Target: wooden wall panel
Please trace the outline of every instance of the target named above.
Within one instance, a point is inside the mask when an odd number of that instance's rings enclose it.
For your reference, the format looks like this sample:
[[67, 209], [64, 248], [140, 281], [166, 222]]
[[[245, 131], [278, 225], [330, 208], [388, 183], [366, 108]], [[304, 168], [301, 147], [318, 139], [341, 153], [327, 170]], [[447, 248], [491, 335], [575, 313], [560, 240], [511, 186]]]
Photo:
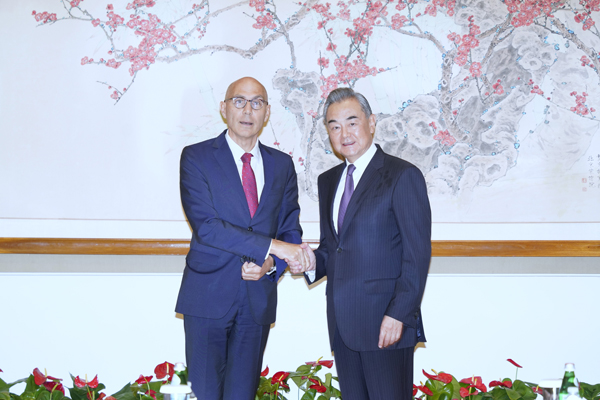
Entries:
[[[189, 241], [185, 240], [159, 239], [77, 239], [47, 238], [0, 238], [0, 254], [77, 254], [100, 255], [185, 255], [189, 247]], [[437, 257], [600, 257], [600, 241], [432, 241], [432, 256]], [[309, 241], [309, 243], [316, 245], [317, 241]]]

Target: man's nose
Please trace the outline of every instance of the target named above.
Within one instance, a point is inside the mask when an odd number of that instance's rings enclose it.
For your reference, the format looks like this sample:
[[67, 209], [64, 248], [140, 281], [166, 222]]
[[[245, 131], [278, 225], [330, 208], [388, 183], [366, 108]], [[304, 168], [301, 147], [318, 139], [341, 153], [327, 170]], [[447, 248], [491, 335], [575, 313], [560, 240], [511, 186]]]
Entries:
[[253, 110], [251, 106], [251, 102], [249, 101], [248, 100], [243, 108], [243, 112], [246, 114], [252, 114]]

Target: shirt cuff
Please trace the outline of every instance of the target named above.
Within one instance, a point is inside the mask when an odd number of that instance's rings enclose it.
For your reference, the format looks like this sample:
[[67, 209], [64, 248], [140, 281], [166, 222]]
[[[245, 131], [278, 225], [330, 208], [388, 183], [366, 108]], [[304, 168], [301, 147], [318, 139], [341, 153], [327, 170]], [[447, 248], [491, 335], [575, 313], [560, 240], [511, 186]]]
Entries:
[[268, 255], [267, 258], [270, 257], [273, 259], [273, 265], [269, 271], [265, 273], [267, 274], [265, 275], [271, 275], [275, 273], [277, 269], [276, 262], [274, 257], [270, 255]]
[[309, 270], [311, 271], [306, 271], [305, 274], [308, 280], [312, 283], [313, 283], [316, 277], [316, 271], [314, 270]]
[[[269, 257], [271, 248], [272, 248], [272, 241], [274, 240], [271, 240], [269, 247], [264, 259], [266, 260]], [[275, 263], [275, 260], [274, 261]]]

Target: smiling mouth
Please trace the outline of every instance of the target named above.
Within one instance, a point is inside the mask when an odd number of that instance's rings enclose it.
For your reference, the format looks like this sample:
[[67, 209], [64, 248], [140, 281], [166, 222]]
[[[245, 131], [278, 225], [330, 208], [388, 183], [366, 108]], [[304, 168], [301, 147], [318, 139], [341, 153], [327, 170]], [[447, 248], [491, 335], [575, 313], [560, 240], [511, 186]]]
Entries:
[[343, 146], [350, 146], [356, 143], [354, 142], [350, 142], [352, 143], [343, 143]]
[[253, 124], [252, 122], [240, 121], [240, 124], [248, 126], [252, 126]]

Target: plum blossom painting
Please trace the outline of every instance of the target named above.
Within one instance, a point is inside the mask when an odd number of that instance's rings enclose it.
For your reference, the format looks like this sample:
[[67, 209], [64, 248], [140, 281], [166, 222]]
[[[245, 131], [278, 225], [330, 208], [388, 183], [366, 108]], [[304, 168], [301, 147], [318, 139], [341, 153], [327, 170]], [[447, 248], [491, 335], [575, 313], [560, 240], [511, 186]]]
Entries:
[[0, 219], [175, 221], [184, 221], [178, 195], [178, 158], [183, 146], [216, 136], [226, 127], [217, 110], [228, 84], [241, 76], [254, 76], [267, 87], [272, 115], [259, 140], [292, 156], [298, 175], [303, 223], [318, 222], [317, 175], [341, 162], [332, 151], [323, 122], [323, 101], [334, 88], [351, 87], [367, 96], [377, 119], [375, 141], [385, 151], [414, 163], [426, 178], [435, 223], [539, 224], [578, 223], [582, 226], [600, 226], [600, 34], [600, 0], [403, 0], [375, 1], [341, 0], [336, 2], [263, 0], [129, 0], [37, 0], [0, 5], [0, 24], [7, 47], [1, 69], [0, 167], [12, 173], [0, 177], [0, 186], [11, 196], [0, 196]]

